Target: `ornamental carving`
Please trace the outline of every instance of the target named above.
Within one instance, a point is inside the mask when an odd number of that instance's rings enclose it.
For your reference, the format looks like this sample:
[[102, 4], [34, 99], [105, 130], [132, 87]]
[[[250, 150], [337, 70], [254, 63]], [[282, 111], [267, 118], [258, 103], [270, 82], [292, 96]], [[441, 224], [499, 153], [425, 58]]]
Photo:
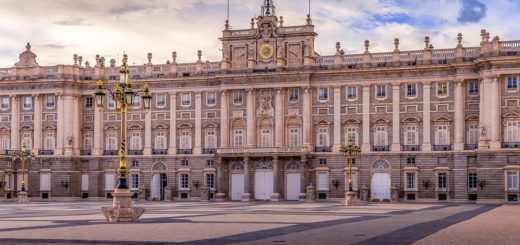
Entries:
[[272, 117], [274, 114], [274, 110], [272, 104], [272, 100], [270, 96], [263, 96], [259, 98], [259, 104], [257, 110], [257, 116], [260, 117], [266, 118], [267, 117]]

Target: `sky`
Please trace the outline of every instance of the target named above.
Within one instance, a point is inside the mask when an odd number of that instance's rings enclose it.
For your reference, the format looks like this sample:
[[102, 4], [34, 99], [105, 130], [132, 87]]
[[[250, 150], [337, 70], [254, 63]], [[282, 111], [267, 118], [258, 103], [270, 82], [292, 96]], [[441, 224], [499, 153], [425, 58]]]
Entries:
[[[114, 58], [119, 60], [125, 51], [129, 56], [129, 64], [142, 64], [147, 62], [147, 53], [153, 53], [152, 63], [161, 64], [171, 59], [172, 50], [178, 53], [177, 62], [196, 62], [198, 49], [203, 51], [203, 60], [219, 61], [221, 57], [219, 38], [222, 34], [226, 17], [227, 0], [35, 0], [0, 0], [0, 67], [12, 67], [18, 60], [18, 54], [25, 50], [25, 42], [30, 42], [40, 65], [73, 64], [73, 54], [83, 55], [83, 60], [93, 64], [97, 53], [107, 60]], [[503, 40], [520, 40], [520, 0], [315, 0], [311, 0], [311, 16], [317, 32], [316, 51], [323, 55], [335, 54], [335, 44], [338, 40], [347, 54], [363, 52], [363, 40], [370, 40], [370, 52], [385, 52], [394, 50], [394, 38], [400, 38], [400, 50], [423, 49], [425, 36], [429, 36], [434, 48], [455, 48], [457, 33], [463, 33], [463, 46], [478, 46], [480, 41], [480, 29], [486, 29], [492, 37], [498, 36]], [[251, 18], [259, 15], [263, 0], [230, 0], [230, 23], [233, 29], [248, 29]], [[274, 0], [277, 16], [284, 16], [284, 26], [304, 24], [308, 10], [308, 0]]]

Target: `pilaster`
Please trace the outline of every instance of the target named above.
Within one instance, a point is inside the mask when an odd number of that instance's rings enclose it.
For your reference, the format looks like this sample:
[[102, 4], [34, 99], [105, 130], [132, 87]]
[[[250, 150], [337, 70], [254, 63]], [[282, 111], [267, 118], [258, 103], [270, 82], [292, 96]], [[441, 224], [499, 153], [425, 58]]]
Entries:
[[38, 150], [42, 150], [42, 105], [41, 101], [42, 97], [41, 95], [35, 94], [34, 96], [33, 94], [34, 104], [34, 136], [33, 149], [36, 153], [37, 155]]
[[19, 117], [20, 103], [19, 96], [13, 95], [11, 97], [10, 95], [11, 101], [11, 107], [12, 105], [11, 112], [11, 136], [10, 134], [11, 140], [11, 149], [17, 150], [20, 149], [20, 135], [19, 128], [20, 130], [19, 121]]
[[202, 97], [201, 92], [196, 92], [195, 95], [195, 137], [194, 154], [201, 154], [202, 152], [202, 146], [201, 142], [202, 134], [202, 101]]
[[279, 161], [278, 157], [275, 156], [273, 159], [273, 192], [271, 196], [271, 201], [278, 201], [281, 199], [281, 195], [279, 191]]
[[276, 95], [275, 116], [275, 141], [276, 139], [275, 146], [278, 147], [283, 147], [284, 141], [284, 105], [285, 91], [281, 89], [277, 89], [276, 91]]
[[151, 155], [152, 151], [152, 136], [153, 138], [152, 131], [152, 112], [150, 111], [145, 111], [145, 126], [144, 139], [144, 143], [143, 154], [146, 155]]
[[245, 157], [244, 160], [244, 192], [242, 196], [242, 201], [251, 201], [250, 183], [250, 161], [248, 157]]
[[430, 82], [425, 82], [427, 83], [423, 83], [423, 136], [422, 151], [426, 151], [427, 152], [431, 151], [432, 146], [431, 143], [431, 117], [430, 110], [431, 112], [430, 99], [431, 86]]
[[170, 115], [169, 122], [170, 120], [169, 135], [169, 147], [168, 151], [170, 155], [176, 154], [177, 142], [177, 134], [176, 129], [177, 131], [176, 122], [176, 96], [177, 98], [176, 93], [170, 93], [170, 104], [169, 102], [170, 110]]
[[257, 131], [256, 133], [255, 114], [255, 93], [252, 88], [247, 91], [248, 92], [247, 97], [247, 116], [246, 120], [247, 126], [247, 147], [256, 147], [256, 137]]
[[370, 141], [370, 86], [363, 86], [362, 89], [362, 102], [363, 114], [362, 119], [363, 117], [362, 128], [362, 144], [361, 148], [362, 152], [370, 152], [370, 146], [371, 148]]
[[228, 105], [228, 96], [226, 91], [222, 91], [221, 94], [221, 109], [220, 136], [220, 147], [223, 148], [228, 148], [229, 146], [229, 128], [228, 117], [229, 119], [228, 110], [229, 112]]
[[62, 110], [62, 114], [61, 118], [63, 121], [63, 132], [62, 136], [63, 148], [63, 155], [72, 156], [73, 154], [73, 125], [74, 105], [74, 97], [71, 95], [64, 95], [61, 102], [63, 103]]
[[308, 148], [310, 151], [312, 147], [312, 133], [311, 135], [312, 129], [312, 93], [311, 88], [308, 87], [303, 89], [304, 90], [303, 99], [303, 146]]
[[93, 150], [92, 155], [95, 156], [101, 156], [103, 152], [103, 133], [104, 129], [103, 124], [103, 112], [104, 108], [102, 107], [98, 107], [98, 105], [93, 105], [95, 106], [94, 115], [94, 137]]
[[64, 141], [65, 131], [64, 126], [65, 128], [64, 113], [64, 97], [62, 94], [58, 94], [57, 99], [57, 134], [55, 155], [63, 155], [64, 151]]
[[400, 140], [400, 106], [400, 85], [395, 83], [392, 87], [392, 140], [391, 151], [395, 152], [399, 152], [401, 147]]
[[464, 90], [463, 88], [464, 84], [462, 79], [456, 82], [455, 93], [455, 111], [454, 113], [455, 123], [454, 151], [460, 151], [464, 150], [464, 136], [465, 122], [464, 118], [465, 114]]
[[333, 125], [333, 152], [338, 152], [341, 145], [341, 87], [334, 87], [334, 107], [333, 112], [334, 110]]

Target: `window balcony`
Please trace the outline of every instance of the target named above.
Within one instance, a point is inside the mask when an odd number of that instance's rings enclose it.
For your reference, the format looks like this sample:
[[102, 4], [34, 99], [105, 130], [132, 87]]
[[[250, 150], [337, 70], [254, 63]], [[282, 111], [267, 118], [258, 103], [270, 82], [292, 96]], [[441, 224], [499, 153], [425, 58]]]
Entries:
[[389, 151], [390, 149], [391, 148], [387, 145], [385, 146], [372, 146], [372, 151], [376, 152]]
[[421, 149], [420, 145], [403, 145], [402, 147], [402, 151], [420, 151]]
[[129, 155], [143, 155], [143, 150], [128, 150], [127, 153]]
[[92, 155], [91, 150], [80, 150], [80, 155], [91, 155], [91, 153]]
[[119, 150], [104, 150], [103, 153], [103, 155], [110, 155], [108, 156], [113, 155], [118, 155]]
[[465, 144], [464, 146], [464, 150], [474, 150], [478, 148], [478, 144]]
[[202, 153], [205, 154], [213, 154], [217, 153], [217, 148], [204, 148]]
[[152, 152], [153, 155], [166, 155], [168, 154], [168, 150], [166, 149], [153, 149]]
[[38, 153], [38, 155], [54, 155], [54, 150], [39, 150]]
[[450, 151], [452, 150], [452, 146], [450, 145], [433, 145], [433, 151]]
[[314, 152], [331, 152], [332, 150], [333, 149], [329, 146], [316, 146], [314, 150]]
[[193, 154], [193, 153], [192, 149], [177, 149], [177, 154]]
[[520, 148], [520, 142], [502, 142], [502, 148]]

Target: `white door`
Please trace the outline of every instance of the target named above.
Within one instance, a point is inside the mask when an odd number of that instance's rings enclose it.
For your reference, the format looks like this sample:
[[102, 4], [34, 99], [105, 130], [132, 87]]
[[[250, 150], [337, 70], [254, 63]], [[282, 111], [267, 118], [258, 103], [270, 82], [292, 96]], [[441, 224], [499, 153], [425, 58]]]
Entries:
[[291, 174], [287, 174], [286, 197], [287, 200], [299, 200], [299, 196], [301, 188], [301, 175], [298, 173], [289, 173]]
[[388, 173], [375, 173], [372, 175], [371, 186], [371, 197], [372, 199], [377, 198], [381, 200], [384, 199], [389, 199], [391, 198], [390, 191], [390, 174]]
[[231, 192], [231, 200], [238, 200], [238, 201], [242, 199], [242, 196], [244, 192], [244, 174], [232, 174], [231, 177], [231, 187], [232, 185]]
[[154, 173], [152, 177], [151, 190], [151, 199], [160, 199], [160, 174], [158, 173]]
[[264, 200], [270, 200], [273, 192], [273, 172], [271, 171], [259, 171], [255, 172], [255, 199]]

